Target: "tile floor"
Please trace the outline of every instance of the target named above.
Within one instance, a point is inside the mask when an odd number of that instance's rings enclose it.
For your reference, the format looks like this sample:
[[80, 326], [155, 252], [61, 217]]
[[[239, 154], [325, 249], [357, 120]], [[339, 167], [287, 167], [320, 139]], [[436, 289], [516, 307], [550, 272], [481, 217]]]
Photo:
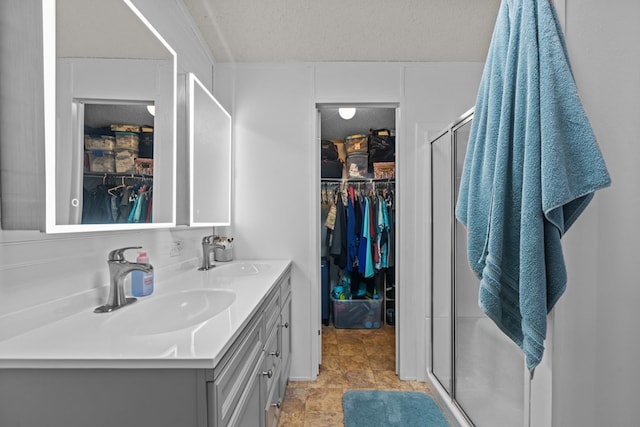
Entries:
[[319, 375], [316, 381], [292, 381], [288, 384], [280, 414], [278, 427], [332, 427], [343, 426], [342, 399], [343, 392], [355, 389], [420, 391], [434, 395], [426, 383], [413, 381], [400, 381], [395, 373], [395, 327], [386, 325], [379, 329], [336, 329], [332, 326], [323, 326], [322, 359]]

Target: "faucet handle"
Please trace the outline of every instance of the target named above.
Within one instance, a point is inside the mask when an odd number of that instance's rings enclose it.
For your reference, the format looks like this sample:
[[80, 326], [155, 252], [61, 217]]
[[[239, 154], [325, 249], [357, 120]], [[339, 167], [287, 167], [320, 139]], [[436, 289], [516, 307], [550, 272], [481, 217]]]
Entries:
[[215, 235], [211, 234], [213, 235], [208, 235], [204, 237], [203, 236], [202, 243], [205, 244], [211, 244], [213, 240], [214, 238], [215, 240], [216, 235]]
[[124, 251], [134, 249], [140, 249], [143, 247], [141, 246], [136, 246], [134, 247], [126, 247], [113, 250], [109, 253], [108, 260], [109, 261], [125, 261], [124, 252]]

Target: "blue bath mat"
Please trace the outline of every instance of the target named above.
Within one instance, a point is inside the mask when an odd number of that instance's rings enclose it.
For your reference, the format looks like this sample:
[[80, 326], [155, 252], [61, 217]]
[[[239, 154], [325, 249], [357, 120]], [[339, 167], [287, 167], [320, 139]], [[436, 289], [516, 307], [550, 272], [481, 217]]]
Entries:
[[426, 394], [418, 392], [384, 391], [347, 391], [343, 396], [344, 427], [387, 427], [391, 426], [414, 427], [450, 427], [437, 404]]

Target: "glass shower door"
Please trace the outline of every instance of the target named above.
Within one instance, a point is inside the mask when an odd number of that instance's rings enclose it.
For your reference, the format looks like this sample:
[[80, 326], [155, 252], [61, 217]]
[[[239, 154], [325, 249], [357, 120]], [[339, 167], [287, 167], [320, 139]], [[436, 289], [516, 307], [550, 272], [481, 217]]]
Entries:
[[[482, 311], [478, 305], [479, 280], [470, 268], [466, 252], [467, 236], [464, 226], [456, 220], [454, 230], [454, 315], [454, 397], [458, 404], [477, 427], [507, 427], [522, 426], [524, 421], [524, 359], [518, 347], [506, 337]], [[455, 162], [455, 200], [457, 200], [465, 154], [469, 138], [472, 121], [470, 117], [453, 128], [453, 142]]]
[[481, 310], [478, 305], [479, 280], [469, 267], [466, 248], [467, 244], [465, 227], [455, 220], [454, 212], [473, 116], [470, 111], [431, 141], [432, 217], [432, 343], [431, 372], [470, 422], [477, 427], [516, 427], [524, 425], [524, 359], [519, 348], [509, 340]]

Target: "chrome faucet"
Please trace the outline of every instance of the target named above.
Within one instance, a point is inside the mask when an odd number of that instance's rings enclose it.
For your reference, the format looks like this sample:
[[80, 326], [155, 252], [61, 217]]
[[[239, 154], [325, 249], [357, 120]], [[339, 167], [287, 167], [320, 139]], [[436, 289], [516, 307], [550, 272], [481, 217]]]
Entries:
[[136, 301], [137, 299], [133, 297], [126, 297], [124, 287], [124, 280], [128, 274], [135, 270], [139, 270], [145, 272], [153, 272], [153, 266], [148, 263], [131, 262], [126, 260], [123, 253], [127, 250], [132, 249], [142, 249], [141, 245], [136, 247], [126, 247], [114, 250], [109, 253], [108, 262], [110, 277], [110, 288], [107, 303], [95, 309], [94, 313], [104, 313], [111, 312]]
[[214, 239], [218, 236], [214, 235], [208, 235], [203, 238], [202, 241], [203, 258], [202, 265], [198, 270], [201, 271], [205, 271], [215, 267], [216, 266], [211, 264], [211, 255], [216, 248], [220, 248], [224, 249], [224, 246], [214, 243]]

